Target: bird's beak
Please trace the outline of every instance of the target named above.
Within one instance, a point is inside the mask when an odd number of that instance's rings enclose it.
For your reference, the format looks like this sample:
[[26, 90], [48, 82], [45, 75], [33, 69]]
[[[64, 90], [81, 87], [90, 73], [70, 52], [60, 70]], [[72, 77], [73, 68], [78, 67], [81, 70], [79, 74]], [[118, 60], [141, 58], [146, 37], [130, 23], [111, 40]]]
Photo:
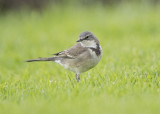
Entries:
[[81, 39], [80, 39], [75, 42], [81, 42]]

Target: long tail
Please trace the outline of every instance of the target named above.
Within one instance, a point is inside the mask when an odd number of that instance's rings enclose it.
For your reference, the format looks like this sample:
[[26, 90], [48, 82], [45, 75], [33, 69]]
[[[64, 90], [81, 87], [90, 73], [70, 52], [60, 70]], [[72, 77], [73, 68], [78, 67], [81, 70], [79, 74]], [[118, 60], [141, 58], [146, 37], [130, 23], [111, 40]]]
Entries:
[[43, 61], [55, 61], [55, 57], [43, 58], [39, 57], [38, 59], [34, 59], [26, 60], [26, 62], [30, 62]]

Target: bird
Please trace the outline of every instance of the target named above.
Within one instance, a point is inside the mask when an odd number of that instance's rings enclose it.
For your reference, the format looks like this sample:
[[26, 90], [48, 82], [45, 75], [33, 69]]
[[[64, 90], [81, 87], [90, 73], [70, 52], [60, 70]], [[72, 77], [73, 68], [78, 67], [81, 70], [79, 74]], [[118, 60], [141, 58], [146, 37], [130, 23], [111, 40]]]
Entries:
[[60, 52], [53, 54], [55, 56], [51, 57], [48, 57], [44, 58], [38, 57], [40, 58], [34, 59], [26, 60], [26, 62], [46, 61], [52, 61], [59, 64], [66, 69], [67, 69], [75, 73], [75, 77], [78, 82], [80, 81], [80, 74], [85, 72], [91, 69], [97, 65], [101, 59], [102, 55], [102, 49], [99, 41], [93, 33], [88, 31], [84, 31], [79, 35], [79, 39], [75, 42], [78, 42], [70, 48]]

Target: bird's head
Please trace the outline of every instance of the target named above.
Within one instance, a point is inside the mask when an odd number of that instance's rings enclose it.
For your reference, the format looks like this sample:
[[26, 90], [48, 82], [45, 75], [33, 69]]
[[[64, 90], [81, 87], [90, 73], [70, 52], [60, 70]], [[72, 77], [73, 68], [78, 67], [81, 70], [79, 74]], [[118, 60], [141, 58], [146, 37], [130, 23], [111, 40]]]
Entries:
[[88, 47], [97, 48], [97, 46], [99, 43], [98, 39], [93, 35], [93, 33], [86, 31], [84, 32], [82, 32], [79, 36], [79, 40], [76, 41], [79, 42], [80, 42], [83, 47]]

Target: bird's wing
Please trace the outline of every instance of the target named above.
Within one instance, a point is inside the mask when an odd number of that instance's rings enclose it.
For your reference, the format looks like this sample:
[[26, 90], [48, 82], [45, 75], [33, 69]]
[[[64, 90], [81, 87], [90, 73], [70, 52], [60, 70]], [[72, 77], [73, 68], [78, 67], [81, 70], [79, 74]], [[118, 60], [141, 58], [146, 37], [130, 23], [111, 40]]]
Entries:
[[80, 43], [78, 43], [76, 44], [70, 48], [66, 50], [53, 54], [54, 55], [56, 55], [56, 57], [67, 58], [73, 59], [85, 52], [87, 49], [88, 48], [82, 47]]

